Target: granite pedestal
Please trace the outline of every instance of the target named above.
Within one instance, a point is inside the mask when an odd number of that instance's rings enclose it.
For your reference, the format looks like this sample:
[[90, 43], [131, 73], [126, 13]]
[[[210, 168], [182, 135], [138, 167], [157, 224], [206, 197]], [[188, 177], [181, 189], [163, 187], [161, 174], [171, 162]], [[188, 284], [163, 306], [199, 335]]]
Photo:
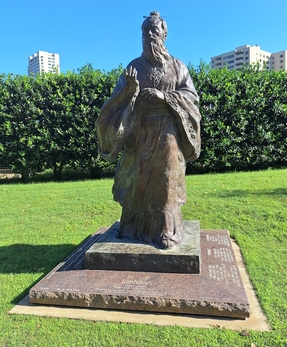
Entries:
[[106, 270], [91, 270], [85, 268], [85, 254], [93, 244], [101, 239], [108, 228], [102, 228], [88, 239], [69, 257], [54, 269], [29, 291], [29, 301], [35, 304], [56, 305], [76, 307], [83, 307], [140, 311], [161, 312], [204, 315], [237, 318], [243, 319], [250, 316], [250, 307], [235, 259], [227, 230], [200, 230], [200, 237], [200, 273], [196, 274], [184, 273], [171, 273], [146, 271]]
[[198, 221], [184, 221], [185, 235], [183, 240], [179, 245], [172, 248], [164, 250], [148, 244], [126, 238], [119, 238], [118, 233], [120, 222], [116, 223], [103, 234], [98, 240], [85, 254], [85, 265], [86, 269], [99, 270], [138, 271], [151, 272], [174, 273], [190, 273], [199, 274], [200, 270], [200, 227]]

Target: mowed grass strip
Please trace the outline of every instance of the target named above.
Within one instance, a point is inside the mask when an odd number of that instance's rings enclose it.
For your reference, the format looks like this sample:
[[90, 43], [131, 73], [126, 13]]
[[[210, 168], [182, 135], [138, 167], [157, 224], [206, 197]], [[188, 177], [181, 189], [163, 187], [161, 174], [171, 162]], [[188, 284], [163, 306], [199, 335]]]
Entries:
[[0, 323], [0, 346], [205, 346], [252, 346], [287, 346], [287, 169], [249, 172], [187, 176], [186, 180], [188, 200], [182, 210], [184, 219], [193, 219], [200, 220], [201, 229], [228, 229], [240, 246], [251, 279], [261, 304], [273, 330], [269, 332], [236, 332], [217, 327], [206, 329], [191, 329], [179, 327], [159, 327], [147, 325], [95, 322], [16, 315], [8, 315], [8, 311], [24, 296], [28, 293], [29, 288], [74, 250], [83, 240], [102, 226], [108, 226], [121, 217], [121, 207], [113, 200], [111, 190], [113, 181], [109, 179], [58, 183], [16, 184], [0, 184], [1, 207], [0, 218], [0, 302], [1, 306]]

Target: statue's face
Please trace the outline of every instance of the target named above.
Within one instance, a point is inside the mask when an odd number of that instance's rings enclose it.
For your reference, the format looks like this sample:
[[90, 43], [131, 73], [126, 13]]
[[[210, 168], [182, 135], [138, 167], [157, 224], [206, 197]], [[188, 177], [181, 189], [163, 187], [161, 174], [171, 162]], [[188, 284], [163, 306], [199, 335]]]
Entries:
[[157, 19], [153, 20], [149, 20], [144, 22], [142, 29], [142, 38], [143, 44], [155, 41], [159, 41], [164, 42], [165, 38], [165, 32], [163, 28], [162, 29], [162, 24], [161, 20]]

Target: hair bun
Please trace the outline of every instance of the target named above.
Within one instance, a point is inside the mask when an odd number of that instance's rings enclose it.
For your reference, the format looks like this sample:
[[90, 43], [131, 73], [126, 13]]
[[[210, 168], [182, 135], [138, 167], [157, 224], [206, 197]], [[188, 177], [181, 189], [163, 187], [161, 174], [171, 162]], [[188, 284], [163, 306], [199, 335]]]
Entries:
[[156, 17], [160, 17], [160, 13], [157, 11], [153, 11], [150, 13], [150, 17], [155, 16]]

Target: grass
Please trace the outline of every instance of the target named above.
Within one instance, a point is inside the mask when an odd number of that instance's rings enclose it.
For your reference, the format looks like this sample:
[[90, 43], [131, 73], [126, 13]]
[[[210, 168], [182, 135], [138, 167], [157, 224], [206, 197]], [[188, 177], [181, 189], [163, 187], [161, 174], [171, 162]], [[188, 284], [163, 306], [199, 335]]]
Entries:
[[270, 332], [260, 332], [248, 331], [247, 335], [240, 332], [217, 328], [197, 329], [177, 327], [160, 327], [149, 325], [96, 322], [21, 315], [8, 315], [8, 311], [23, 297], [34, 284], [77, 247], [82, 240], [103, 226], [109, 226], [120, 217], [121, 210], [119, 205], [112, 200], [111, 188], [113, 183], [110, 179], [57, 183], [15, 184], [0, 184], [1, 207], [0, 220], [0, 346], [155, 346], [249, 346], [253, 343], [256, 347], [269, 346], [267, 347], [287, 346], [287, 197], [287, 169], [244, 173], [236, 173], [188, 176], [186, 180], [188, 196], [188, 203], [182, 208], [184, 219], [198, 219], [203, 229], [228, 229], [239, 244], [251, 279], [263, 309], [272, 328]]

